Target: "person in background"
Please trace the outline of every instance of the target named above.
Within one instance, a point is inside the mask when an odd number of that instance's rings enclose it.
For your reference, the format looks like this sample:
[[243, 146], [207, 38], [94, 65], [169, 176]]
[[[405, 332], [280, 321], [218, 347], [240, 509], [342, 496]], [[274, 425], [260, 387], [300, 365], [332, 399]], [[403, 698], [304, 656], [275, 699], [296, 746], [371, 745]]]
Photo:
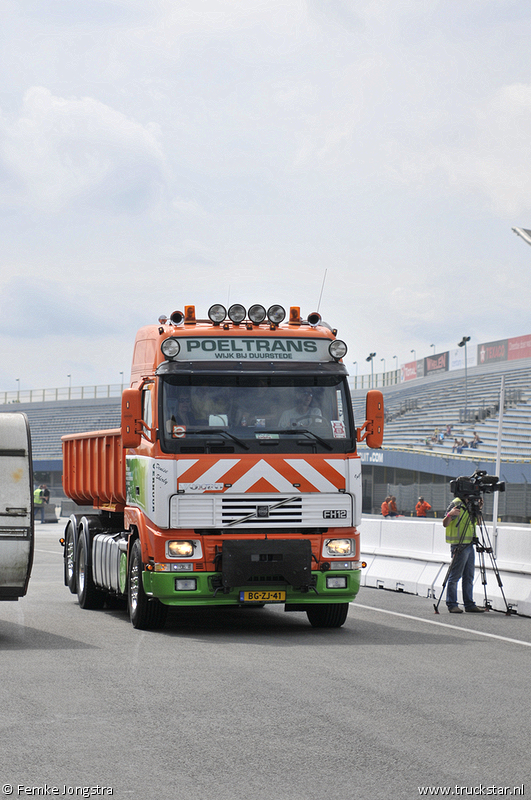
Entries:
[[388, 503], [389, 518], [390, 517], [395, 517], [398, 515], [396, 503], [396, 497], [394, 496], [390, 496]]
[[381, 505], [381, 513], [384, 518], [387, 518], [389, 515], [389, 504], [390, 498], [391, 497], [387, 496]]
[[34, 507], [36, 513], [40, 509], [41, 524], [44, 523], [44, 503], [43, 490], [42, 485], [38, 485], [40, 486], [34, 490], [33, 497]]
[[417, 517], [427, 517], [427, 511], [431, 510], [431, 505], [424, 500], [424, 497], [420, 496], [416, 505], [416, 511]]

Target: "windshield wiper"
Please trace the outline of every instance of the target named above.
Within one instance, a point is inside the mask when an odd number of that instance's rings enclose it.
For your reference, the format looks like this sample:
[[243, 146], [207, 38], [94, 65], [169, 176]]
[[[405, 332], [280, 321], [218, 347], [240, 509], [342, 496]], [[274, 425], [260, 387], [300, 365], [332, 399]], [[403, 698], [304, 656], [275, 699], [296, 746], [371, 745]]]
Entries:
[[281, 434], [292, 435], [305, 434], [310, 437], [312, 437], [328, 450], [331, 451], [334, 449], [323, 439], [314, 432], [304, 428], [289, 428], [287, 429], [269, 430], [263, 431], [267, 433]]
[[213, 430], [212, 428], [208, 428], [210, 429], [195, 431], [190, 431], [190, 433], [201, 435], [218, 435], [226, 437], [232, 440], [238, 444], [244, 449], [249, 450], [250, 448], [244, 441], [236, 437], [227, 431], [220, 429]]

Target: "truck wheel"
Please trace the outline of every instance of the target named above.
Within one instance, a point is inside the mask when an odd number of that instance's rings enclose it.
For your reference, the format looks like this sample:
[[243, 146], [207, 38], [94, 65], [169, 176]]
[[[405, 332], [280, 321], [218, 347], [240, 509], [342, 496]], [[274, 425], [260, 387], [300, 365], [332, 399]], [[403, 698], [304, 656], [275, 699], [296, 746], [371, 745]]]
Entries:
[[88, 559], [86, 540], [84, 535], [80, 535], [78, 542], [75, 570], [75, 575], [79, 605], [84, 609], [99, 609], [103, 608], [106, 596], [106, 593], [96, 588], [93, 579], [91, 566], [87, 563]]
[[75, 546], [74, 531], [72, 521], [67, 522], [64, 538], [64, 582], [72, 594], [77, 593], [76, 576]]
[[312, 627], [321, 628], [338, 628], [342, 626], [346, 620], [349, 608], [349, 603], [337, 603], [335, 604], [322, 604], [309, 607], [306, 612], [310, 623]]
[[149, 599], [145, 593], [142, 580], [142, 562], [140, 542], [137, 538], [132, 547], [128, 573], [128, 609], [131, 622], [134, 628], [144, 630], [152, 630], [161, 628], [165, 625], [168, 608], [156, 599]]

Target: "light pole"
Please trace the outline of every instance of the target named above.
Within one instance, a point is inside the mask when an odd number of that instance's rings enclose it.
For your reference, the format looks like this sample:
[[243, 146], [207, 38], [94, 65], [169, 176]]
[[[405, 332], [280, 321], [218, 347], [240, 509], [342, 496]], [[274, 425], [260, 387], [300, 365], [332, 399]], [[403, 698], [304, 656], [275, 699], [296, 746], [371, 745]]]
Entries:
[[397, 383], [398, 383], [398, 358], [395, 354], [393, 357], [395, 360], [395, 378], [394, 382]]
[[385, 385], [385, 380], [386, 366], [386, 362], [385, 358], [382, 358], [379, 360], [383, 361], [383, 385]]
[[123, 371], [120, 371], [121, 381], [121, 393], [123, 393], [123, 375], [124, 375]]
[[20, 379], [18, 378], [16, 379], [17, 385], [17, 403], [21, 402], [20, 401]]
[[416, 351], [415, 349], [411, 349], [411, 351], [409, 352], [413, 353], [415, 362], [416, 360]]
[[435, 344], [432, 344], [429, 346], [433, 348], [433, 355], [435, 355]]
[[471, 337], [469, 336], [463, 336], [461, 342], [458, 343], [458, 347], [463, 347], [465, 348], [464, 352], [465, 356], [465, 409], [464, 420], [466, 423], [467, 415], [467, 342], [469, 342]]
[[68, 398], [70, 401], [71, 397], [71, 374], [68, 374], [67, 377], [69, 380], [69, 387]]
[[371, 366], [371, 388], [373, 388], [373, 360], [376, 355], [376, 352], [374, 352], [369, 354], [369, 355], [366, 359], [367, 362], [370, 362]]

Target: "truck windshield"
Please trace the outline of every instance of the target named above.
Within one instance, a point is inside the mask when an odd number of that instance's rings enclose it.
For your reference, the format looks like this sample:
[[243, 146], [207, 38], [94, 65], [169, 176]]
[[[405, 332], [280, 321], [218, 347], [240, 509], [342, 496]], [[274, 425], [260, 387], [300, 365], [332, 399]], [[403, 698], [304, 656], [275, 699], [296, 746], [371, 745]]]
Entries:
[[214, 375], [208, 376], [164, 376], [162, 383], [160, 438], [163, 449], [168, 452], [182, 451], [199, 445], [199, 439], [215, 437], [220, 445], [256, 450], [264, 446], [279, 446], [283, 450], [307, 446], [328, 450], [346, 451], [352, 448], [353, 423], [347, 384], [344, 376], [227, 376]]

